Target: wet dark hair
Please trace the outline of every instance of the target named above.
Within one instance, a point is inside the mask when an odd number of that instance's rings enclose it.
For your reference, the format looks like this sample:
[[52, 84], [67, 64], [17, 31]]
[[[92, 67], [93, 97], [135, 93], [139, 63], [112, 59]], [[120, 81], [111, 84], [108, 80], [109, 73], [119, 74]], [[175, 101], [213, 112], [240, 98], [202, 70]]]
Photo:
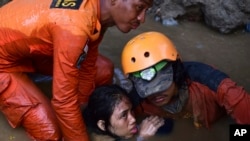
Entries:
[[188, 83], [187, 81], [189, 77], [184, 68], [184, 66], [181, 60], [179, 59], [175, 60], [177, 61], [172, 62], [172, 65], [174, 73], [173, 79], [175, 83], [178, 88], [187, 88], [185, 87], [189, 84]]
[[[86, 124], [90, 129], [92, 131], [98, 134], [108, 135], [115, 138], [117, 140], [121, 139], [120, 138], [109, 131], [110, 121], [111, 116], [113, 113], [115, 106], [120, 103], [120, 101], [124, 98], [128, 98], [126, 94], [127, 94], [127, 92], [119, 86], [114, 84], [110, 85], [107, 85], [96, 88], [90, 97], [89, 102], [86, 108], [83, 112], [84, 119]], [[97, 125], [97, 121], [101, 120], [105, 121], [105, 131], [101, 130]]]

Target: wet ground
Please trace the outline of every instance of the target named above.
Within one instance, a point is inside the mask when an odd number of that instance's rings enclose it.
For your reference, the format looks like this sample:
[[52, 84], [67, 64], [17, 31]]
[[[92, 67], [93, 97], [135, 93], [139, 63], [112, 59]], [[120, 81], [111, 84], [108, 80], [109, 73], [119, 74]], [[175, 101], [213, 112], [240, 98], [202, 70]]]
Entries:
[[[175, 44], [183, 60], [192, 61], [200, 61], [214, 66], [230, 75], [232, 79], [245, 88], [250, 93], [250, 63], [248, 59], [250, 55], [250, 33], [245, 32], [242, 28], [233, 33], [227, 35], [219, 33], [209, 28], [202, 23], [181, 20], [177, 26], [163, 26], [159, 23], [154, 21], [151, 17], [148, 17], [147, 22], [137, 29], [127, 34], [120, 33], [116, 28], [110, 28], [107, 32], [105, 37], [100, 47], [100, 52], [109, 58], [114, 61], [116, 67], [120, 67], [120, 56], [122, 48], [129, 39], [140, 33], [147, 31], [158, 31], [167, 35]], [[157, 137], [151, 140], [158, 141], [166, 140], [171, 141], [176, 141], [180, 140], [187, 141], [229, 141], [229, 124], [233, 122], [229, 117], [225, 117], [216, 123], [209, 129], [202, 128], [198, 130], [194, 128], [191, 120], [175, 120], [174, 128], [171, 134], [165, 136]], [[12, 129], [7, 122], [3, 115], [0, 112], [0, 141], [30, 141], [26, 134], [22, 128]], [[50, 93], [50, 89], [51, 87], [49, 83], [40, 84], [40, 86], [46, 93]]]

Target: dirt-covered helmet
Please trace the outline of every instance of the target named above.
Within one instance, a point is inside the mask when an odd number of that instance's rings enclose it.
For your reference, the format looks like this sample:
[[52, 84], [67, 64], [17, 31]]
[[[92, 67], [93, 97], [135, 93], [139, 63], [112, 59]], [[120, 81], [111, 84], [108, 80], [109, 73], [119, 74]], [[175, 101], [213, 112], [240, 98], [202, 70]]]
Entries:
[[152, 31], [154, 32], [146, 32], [138, 35], [130, 40], [125, 46], [122, 52], [121, 60], [122, 66], [123, 71], [126, 76], [130, 75], [133, 82], [138, 93], [142, 97], [146, 97], [156, 92], [159, 92], [165, 90], [172, 84], [173, 80], [173, 70], [172, 66], [170, 62], [176, 61], [178, 57], [178, 53], [173, 43], [168, 37], [161, 33]]

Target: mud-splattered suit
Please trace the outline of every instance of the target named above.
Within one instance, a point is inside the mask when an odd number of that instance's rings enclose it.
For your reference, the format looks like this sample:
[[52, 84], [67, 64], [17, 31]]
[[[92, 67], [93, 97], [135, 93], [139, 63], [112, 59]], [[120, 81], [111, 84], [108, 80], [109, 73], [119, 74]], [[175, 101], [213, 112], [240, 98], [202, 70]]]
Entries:
[[[0, 91], [0, 109], [5, 115], [12, 127], [16, 127], [22, 125], [31, 136], [37, 140], [60, 140], [60, 129], [65, 140], [87, 141], [88, 137], [81, 113], [80, 108], [80, 104], [88, 102], [88, 97], [96, 85], [111, 83], [113, 70], [113, 65], [110, 60], [98, 54], [98, 46], [102, 39], [103, 32], [101, 30], [99, 0], [14, 0], [0, 8]], [[28, 77], [26, 72], [32, 72], [53, 75], [53, 88], [52, 109], [51, 103]]]

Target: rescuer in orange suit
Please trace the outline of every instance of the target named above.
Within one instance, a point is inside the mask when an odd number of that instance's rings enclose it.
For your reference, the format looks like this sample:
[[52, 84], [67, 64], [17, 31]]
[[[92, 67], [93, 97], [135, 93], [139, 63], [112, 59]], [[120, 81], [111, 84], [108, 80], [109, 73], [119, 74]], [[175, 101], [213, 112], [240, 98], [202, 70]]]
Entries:
[[[85, 141], [89, 140], [83, 118], [82, 118], [80, 109], [84, 108], [93, 89], [98, 85], [107, 84], [112, 82], [113, 68], [112, 62], [98, 53], [98, 47], [107, 28], [111, 26], [116, 26], [121, 32], [126, 33], [133, 29], [136, 29], [145, 19], [146, 10], [152, 5], [153, 0], [13, 0], [0, 8], [0, 94], [0, 108], [3, 113], [12, 127], [23, 126], [29, 135], [35, 140], [44, 140]], [[27, 73], [36, 73], [53, 75], [53, 95], [51, 103], [28, 76]]]

